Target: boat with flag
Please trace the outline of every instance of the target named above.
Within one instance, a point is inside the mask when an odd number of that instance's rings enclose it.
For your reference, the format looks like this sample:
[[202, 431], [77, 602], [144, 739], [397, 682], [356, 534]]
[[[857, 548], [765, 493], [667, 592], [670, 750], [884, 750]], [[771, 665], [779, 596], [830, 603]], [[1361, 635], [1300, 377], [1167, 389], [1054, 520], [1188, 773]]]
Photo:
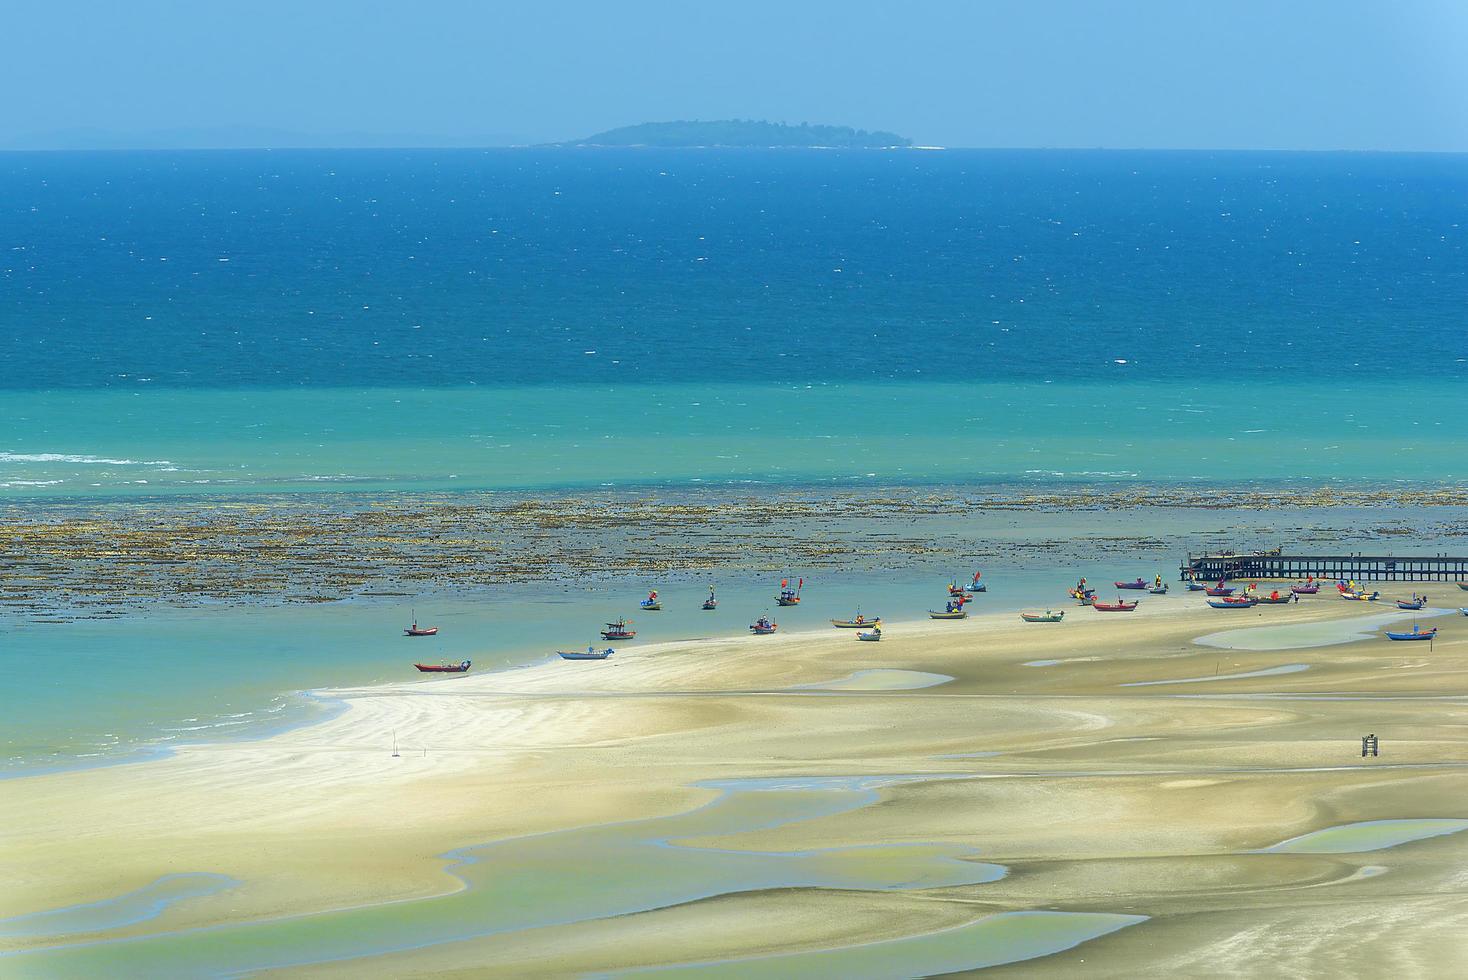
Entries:
[[981, 582], [981, 572], [976, 571], [968, 584], [960, 585], [956, 580], [949, 583], [948, 589], [950, 596], [970, 595], [987, 592], [987, 584]]
[[662, 607], [660, 598], [656, 590], [651, 590], [647, 598], [639, 603], [641, 609], [648, 611], [660, 611]]
[[781, 581], [779, 594], [776, 600], [778, 606], [795, 606], [801, 602], [800, 593], [803, 587], [803, 578], [799, 579], [794, 589], [789, 588], [789, 580], [786, 578]]
[[418, 671], [428, 673], [465, 673], [471, 668], [471, 661], [466, 660], [456, 664], [439, 664], [435, 665], [418, 663], [413, 664]]
[[1392, 641], [1417, 641], [1433, 639], [1438, 631], [1437, 627], [1422, 631], [1419, 626], [1414, 623], [1412, 630], [1408, 632], [1402, 632], [1386, 631], [1386, 636]]
[[599, 632], [604, 640], [622, 640], [631, 639], [637, 635], [635, 631], [627, 628], [631, 621], [623, 619], [607, 623], [605, 628]]
[[591, 644], [585, 651], [556, 651], [562, 659], [574, 661], [605, 660], [615, 653], [613, 648], [598, 650]]
[[1224, 580], [1220, 579], [1216, 585], [1206, 588], [1205, 595], [1212, 597], [1219, 597], [1232, 595], [1236, 588], [1226, 586]]

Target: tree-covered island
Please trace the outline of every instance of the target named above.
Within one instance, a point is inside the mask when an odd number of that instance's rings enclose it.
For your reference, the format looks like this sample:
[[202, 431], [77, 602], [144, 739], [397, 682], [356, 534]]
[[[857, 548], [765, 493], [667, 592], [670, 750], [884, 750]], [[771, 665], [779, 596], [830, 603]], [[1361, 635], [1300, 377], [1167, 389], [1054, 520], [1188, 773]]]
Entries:
[[862, 130], [844, 126], [814, 125], [807, 123], [793, 125], [764, 121], [735, 120], [651, 122], [617, 128], [574, 141], [570, 145], [598, 146], [695, 147], [811, 147], [866, 148], [909, 147], [913, 141], [890, 132]]

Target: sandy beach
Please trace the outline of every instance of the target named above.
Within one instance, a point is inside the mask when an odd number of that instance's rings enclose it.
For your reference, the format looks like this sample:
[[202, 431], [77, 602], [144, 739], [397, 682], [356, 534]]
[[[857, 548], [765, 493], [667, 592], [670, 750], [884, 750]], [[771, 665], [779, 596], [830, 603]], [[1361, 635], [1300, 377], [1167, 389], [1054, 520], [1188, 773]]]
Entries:
[[[1011, 613], [980, 614], [961, 622], [892, 623], [879, 645], [789, 612], [781, 635], [640, 647], [608, 659], [321, 693], [347, 705], [333, 719], [256, 742], [188, 746], [159, 761], [9, 780], [0, 793], [0, 973], [19, 976], [184, 975], [277, 969], [293, 975], [568, 975], [678, 966], [691, 976], [851, 974], [841, 951], [862, 946], [862, 970], [949, 974], [984, 965], [1056, 976], [1440, 976], [1452, 973], [1468, 933], [1468, 837], [1449, 824], [1385, 825], [1255, 853], [1324, 830], [1367, 821], [1468, 820], [1468, 634], [1455, 610], [1432, 645], [1352, 637], [1351, 621], [1389, 610], [1323, 595], [1291, 606], [1220, 612], [1177, 592], [1120, 615], [1070, 606], [1062, 624], [1023, 624]], [[206, 894], [159, 902], [145, 896], [165, 876], [226, 876]], [[1360, 735], [1379, 734], [1381, 756], [1361, 759]], [[1392, 827], [1411, 839], [1376, 849]]]

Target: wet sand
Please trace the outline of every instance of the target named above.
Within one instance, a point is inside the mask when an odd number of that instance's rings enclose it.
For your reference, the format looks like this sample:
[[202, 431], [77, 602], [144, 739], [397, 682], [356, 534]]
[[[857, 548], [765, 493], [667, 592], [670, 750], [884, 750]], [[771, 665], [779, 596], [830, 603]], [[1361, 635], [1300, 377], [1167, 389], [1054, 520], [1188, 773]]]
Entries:
[[[1124, 615], [1073, 609], [1062, 624], [1022, 624], [1012, 613], [952, 622], [890, 623], [880, 644], [836, 630], [644, 647], [604, 662], [575, 663], [335, 692], [350, 708], [331, 720], [259, 742], [185, 747], [168, 760], [7, 781], [0, 797], [0, 865], [7, 869], [0, 920], [148, 891], [168, 875], [221, 875], [238, 885], [190, 889], [158, 906], [52, 916], [42, 935], [0, 921], [0, 974], [81, 976], [105, 963], [112, 975], [168, 975], [163, 967], [281, 966], [287, 974], [348, 976], [447, 973], [547, 976], [680, 965], [683, 975], [840, 974], [861, 963], [909, 963], [913, 972], [946, 972], [1049, 953], [986, 973], [1107, 976], [1450, 975], [1468, 932], [1468, 833], [1446, 832], [1385, 847], [1366, 829], [1338, 832], [1329, 853], [1266, 850], [1323, 830], [1374, 821], [1468, 820], [1468, 618], [1445, 619], [1433, 645], [1370, 639], [1284, 651], [1204, 647], [1193, 640], [1223, 630], [1333, 621], [1382, 611], [1326, 597], [1245, 612], [1209, 610], [1197, 596], [1171, 595]], [[1362, 760], [1359, 736], [1379, 734], [1382, 756]], [[1014, 912], [1086, 912], [1085, 919], [1011, 917]], [[341, 959], [380, 940], [372, 958]]]

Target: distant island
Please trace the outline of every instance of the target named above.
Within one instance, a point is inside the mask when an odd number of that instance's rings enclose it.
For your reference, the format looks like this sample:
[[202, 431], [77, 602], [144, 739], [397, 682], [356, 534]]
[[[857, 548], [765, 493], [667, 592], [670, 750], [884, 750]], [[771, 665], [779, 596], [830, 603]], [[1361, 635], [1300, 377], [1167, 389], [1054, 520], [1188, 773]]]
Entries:
[[651, 122], [608, 130], [577, 141], [571, 145], [635, 147], [810, 147], [865, 148], [906, 147], [913, 145], [911, 140], [890, 132], [861, 130], [843, 126], [774, 123], [761, 120], [732, 120]]

